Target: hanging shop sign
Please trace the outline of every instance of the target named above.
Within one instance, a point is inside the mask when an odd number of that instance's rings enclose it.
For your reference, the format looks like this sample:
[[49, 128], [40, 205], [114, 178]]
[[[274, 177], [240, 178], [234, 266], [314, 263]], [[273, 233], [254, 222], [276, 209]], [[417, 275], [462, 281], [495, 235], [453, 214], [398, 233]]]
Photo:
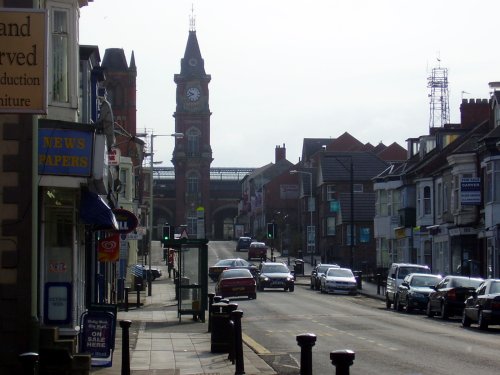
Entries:
[[38, 173], [41, 175], [51, 175], [81, 177], [90, 177], [92, 172], [93, 133], [85, 130], [54, 128], [39, 128], [38, 153]]
[[118, 232], [122, 234], [130, 233], [136, 229], [138, 225], [138, 218], [130, 211], [123, 209], [112, 209], [118, 223]]
[[120, 250], [120, 234], [114, 234], [98, 241], [98, 262], [115, 262], [119, 260]]
[[47, 14], [45, 10], [27, 10], [2, 8], [0, 12], [0, 27], [2, 31], [0, 37], [0, 113], [18, 113], [47, 114]]

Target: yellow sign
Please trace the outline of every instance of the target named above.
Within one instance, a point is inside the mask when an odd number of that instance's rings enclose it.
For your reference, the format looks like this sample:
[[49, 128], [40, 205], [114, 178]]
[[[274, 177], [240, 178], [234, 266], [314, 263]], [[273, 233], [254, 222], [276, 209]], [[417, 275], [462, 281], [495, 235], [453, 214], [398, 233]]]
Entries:
[[47, 92], [46, 71], [47, 63], [46, 11], [14, 9], [2, 8], [0, 12], [0, 113], [22, 113], [45, 114], [47, 110]]

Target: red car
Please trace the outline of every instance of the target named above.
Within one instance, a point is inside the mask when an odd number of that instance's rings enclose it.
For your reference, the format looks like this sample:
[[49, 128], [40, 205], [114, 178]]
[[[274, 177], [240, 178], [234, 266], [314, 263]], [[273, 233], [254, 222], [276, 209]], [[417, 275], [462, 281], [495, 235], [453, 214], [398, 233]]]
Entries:
[[251, 272], [247, 269], [229, 269], [222, 272], [215, 287], [215, 294], [224, 298], [233, 297], [248, 296], [249, 299], [256, 299], [256, 282]]
[[256, 258], [265, 261], [267, 256], [267, 249], [268, 249], [266, 244], [262, 242], [252, 242], [249, 247], [248, 250], [248, 260], [254, 259]]

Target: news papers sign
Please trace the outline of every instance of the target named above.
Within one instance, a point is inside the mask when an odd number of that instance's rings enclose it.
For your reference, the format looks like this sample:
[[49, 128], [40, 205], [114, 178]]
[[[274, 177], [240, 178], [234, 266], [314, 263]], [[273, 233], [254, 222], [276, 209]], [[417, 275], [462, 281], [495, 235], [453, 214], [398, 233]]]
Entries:
[[460, 188], [461, 204], [464, 205], [479, 205], [481, 202], [481, 178], [461, 178], [461, 184]]

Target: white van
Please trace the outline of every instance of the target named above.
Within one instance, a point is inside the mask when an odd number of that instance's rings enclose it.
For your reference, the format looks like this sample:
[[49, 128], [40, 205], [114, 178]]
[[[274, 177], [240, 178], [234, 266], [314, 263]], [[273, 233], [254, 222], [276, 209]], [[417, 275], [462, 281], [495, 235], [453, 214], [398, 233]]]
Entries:
[[400, 263], [394, 263], [390, 266], [389, 270], [386, 283], [386, 294], [385, 292], [386, 307], [389, 309], [394, 302], [397, 291], [403, 280], [408, 274], [413, 273], [432, 273], [429, 267], [425, 265], [414, 264]]

